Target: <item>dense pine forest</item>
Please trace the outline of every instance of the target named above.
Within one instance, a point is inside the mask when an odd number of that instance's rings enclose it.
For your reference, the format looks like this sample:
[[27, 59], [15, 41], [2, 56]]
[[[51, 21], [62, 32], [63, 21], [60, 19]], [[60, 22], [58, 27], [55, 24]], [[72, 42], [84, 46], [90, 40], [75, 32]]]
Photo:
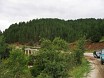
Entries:
[[86, 19], [68, 20], [64, 20], [55, 18], [56, 19], [48, 18], [46, 19], [34, 19], [27, 22], [21, 22], [17, 24], [18, 23], [13, 24], [7, 29], [3, 32], [5, 38], [7, 43], [13, 43], [17, 42], [22, 43], [35, 43], [40, 41], [40, 39], [44, 38], [52, 40], [56, 37], [59, 37], [69, 42], [73, 42], [77, 40], [81, 37], [85, 36], [87, 40], [89, 40], [93, 42], [99, 42], [102, 37], [103, 35], [104, 37], [104, 19], [96, 19], [92, 18]]

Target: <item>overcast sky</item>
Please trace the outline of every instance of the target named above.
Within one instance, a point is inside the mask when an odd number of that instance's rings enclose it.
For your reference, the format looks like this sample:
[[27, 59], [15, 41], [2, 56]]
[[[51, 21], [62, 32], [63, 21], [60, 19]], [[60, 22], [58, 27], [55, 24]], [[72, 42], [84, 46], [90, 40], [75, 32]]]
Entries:
[[12, 24], [16, 22], [27, 21], [38, 18], [53, 18], [66, 19], [70, 19], [87, 18], [104, 18], [104, 0], [0, 0], [0, 30], [2, 30], [2, 31], [9, 27]]

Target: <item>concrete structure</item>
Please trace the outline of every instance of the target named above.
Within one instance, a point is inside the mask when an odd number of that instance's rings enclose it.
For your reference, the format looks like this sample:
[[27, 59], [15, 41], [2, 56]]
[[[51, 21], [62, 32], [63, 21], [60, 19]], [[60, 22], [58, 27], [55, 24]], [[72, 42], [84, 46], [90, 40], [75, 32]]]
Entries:
[[25, 54], [28, 55], [36, 54], [36, 52], [38, 52], [40, 47], [35, 47], [31, 48], [25, 48]]

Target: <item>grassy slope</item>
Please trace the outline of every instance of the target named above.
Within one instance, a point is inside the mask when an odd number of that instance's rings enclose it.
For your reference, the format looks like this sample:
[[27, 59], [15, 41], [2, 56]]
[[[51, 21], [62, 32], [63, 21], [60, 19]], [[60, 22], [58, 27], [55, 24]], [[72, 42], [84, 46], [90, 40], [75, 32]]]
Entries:
[[85, 59], [84, 58], [81, 65], [74, 68], [72, 69], [74, 70], [72, 70], [70, 75], [74, 78], [83, 78], [84, 75], [90, 71], [90, 67], [89, 62]]

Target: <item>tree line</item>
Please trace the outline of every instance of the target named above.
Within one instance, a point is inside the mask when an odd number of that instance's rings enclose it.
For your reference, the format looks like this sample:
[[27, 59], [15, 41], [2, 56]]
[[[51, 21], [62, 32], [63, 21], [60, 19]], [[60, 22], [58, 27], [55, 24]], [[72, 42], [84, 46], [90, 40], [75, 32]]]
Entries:
[[22, 43], [34, 43], [38, 42], [43, 38], [44, 38], [52, 40], [56, 37], [59, 37], [67, 41], [68, 42], [73, 42], [77, 40], [81, 37], [85, 36], [87, 40], [89, 40], [93, 42], [99, 42], [102, 37], [103, 35], [104, 37], [104, 19], [96, 19], [92, 18], [86, 19], [68, 20], [64, 20], [55, 18], [56, 19], [48, 18], [46, 19], [34, 19], [27, 22], [21, 22], [10, 25], [10, 27], [3, 32], [3, 34], [5, 38], [7, 43], [13, 43], [17, 42]]

